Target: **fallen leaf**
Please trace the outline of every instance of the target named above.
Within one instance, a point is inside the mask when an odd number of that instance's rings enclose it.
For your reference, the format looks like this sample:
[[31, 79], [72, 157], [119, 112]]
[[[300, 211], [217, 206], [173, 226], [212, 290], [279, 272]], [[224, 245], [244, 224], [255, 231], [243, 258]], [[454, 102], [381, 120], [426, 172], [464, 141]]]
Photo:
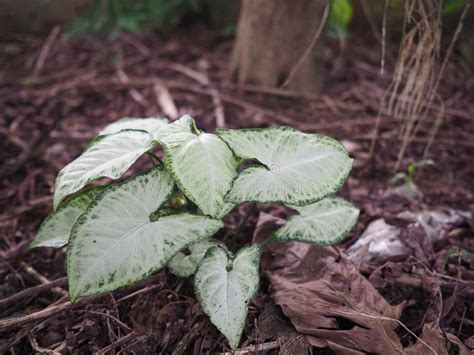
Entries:
[[[458, 348], [459, 355], [472, 355], [472, 353], [467, 346], [468, 344], [468, 340], [470, 339], [474, 339], [474, 336], [471, 336], [473, 337], [467, 339], [466, 341], [466, 346], [464, 343], [457, 337], [454, 334], [448, 333], [445, 334], [450, 342], [455, 344]], [[474, 348], [474, 347], [471, 347], [471, 349]]]
[[386, 223], [385, 219], [381, 218], [370, 223], [358, 240], [347, 249], [347, 254], [352, 261], [363, 258], [364, 261], [381, 260], [396, 256], [409, 255], [411, 250], [400, 240], [400, 236], [401, 232], [399, 228]]
[[277, 339], [280, 345], [279, 355], [308, 354], [311, 348], [310, 344], [304, 335], [298, 333], [282, 314], [280, 309], [276, 307], [273, 303], [267, 303], [262, 313], [259, 318], [258, 323], [259, 325], [258, 330], [262, 340], [273, 339]]
[[[275, 259], [267, 273], [273, 290], [272, 297], [276, 303], [282, 307], [283, 312], [289, 319], [298, 332], [307, 336], [308, 341], [314, 346], [331, 348], [339, 353], [373, 352], [378, 353], [404, 353], [403, 347], [395, 331], [403, 306], [391, 306], [359, 272], [349, 260], [340, 257], [334, 249], [299, 243], [284, 245], [270, 244]], [[276, 252], [280, 248], [280, 253]]]
[[406, 211], [399, 214], [398, 217], [422, 227], [431, 241], [438, 241], [446, 237], [448, 231], [464, 223], [468, 223], [472, 217], [470, 211], [463, 211], [446, 208], [448, 209], [434, 210], [428, 210], [416, 212]]
[[410, 346], [406, 348], [406, 354], [409, 355], [427, 354], [431, 353], [437, 355], [449, 355], [445, 344], [445, 340], [438, 329], [430, 324], [425, 324], [423, 327], [423, 331], [421, 336], [414, 345]]

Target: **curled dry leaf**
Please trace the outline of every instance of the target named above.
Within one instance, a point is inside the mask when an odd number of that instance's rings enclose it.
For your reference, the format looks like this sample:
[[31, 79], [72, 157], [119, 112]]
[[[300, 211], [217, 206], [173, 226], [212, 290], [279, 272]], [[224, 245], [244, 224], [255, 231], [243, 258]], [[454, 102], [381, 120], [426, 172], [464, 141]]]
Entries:
[[[277, 243], [268, 244], [273, 256], [267, 272], [273, 291], [272, 297], [276, 304], [280, 305], [285, 314], [299, 333], [304, 334], [312, 345], [318, 347], [329, 347], [338, 352], [355, 353], [362, 352], [403, 354], [404, 349], [394, 330], [397, 326], [403, 305], [391, 306], [348, 260], [339, 257], [334, 249], [296, 243], [283, 246]], [[265, 221], [260, 225], [268, 227], [270, 217], [264, 215]], [[256, 232], [265, 233], [270, 228], [260, 228]], [[255, 235], [254, 240], [264, 239], [263, 235]], [[279, 222], [275, 217], [274, 222]]]

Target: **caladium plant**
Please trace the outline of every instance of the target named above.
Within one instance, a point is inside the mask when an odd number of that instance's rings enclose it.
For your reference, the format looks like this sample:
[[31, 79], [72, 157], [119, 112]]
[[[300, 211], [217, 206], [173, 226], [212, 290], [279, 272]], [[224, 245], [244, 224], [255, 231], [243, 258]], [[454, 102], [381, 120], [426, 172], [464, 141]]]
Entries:
[[[67, 267], [70, 299], [111, 291], [142, 279], [167, 266], [178, 277], [192, 277], [197, 298], [210, 320], [227, 338], [232, 349], [238, 348], [248, 310], [248, 305], [258, 289], [261, 245], [251, 243], [234, 254], [212, 236], [225, 225], [221, 219], [236, 205], [247, 201], [283, 204], [295, 212], [282, 227], [274, 232], [271, 238], [276, 241], [294, 241], [330, 245], [341, 241], [355, 225], [359, 211], [353, 205], [333, 194], [342, 186], [352, 167], [352, 160], [339, 142], [329, 137], [303, 133], [288, 127], [230, 130], [218, 130], [215, 135], [200, 131], [191, 117], [187, 115], [171, 123], [161, 118], [121, 119], [105, 127], [80, 156], [61, 170], [56, 180], [54, 198], [54, 210], [41, 225], [30, 247], [62, 247], [68, 244]], [[132, 178], [111, 185], [83, 189], [90, 183], [102, 177], [118, 180], [143, 153], [157, 159], [154, 167]], [[177, 195], [193, 202], [178, 206], [172, 203]], [[161, 147], [164, 163], [153, 153]]]

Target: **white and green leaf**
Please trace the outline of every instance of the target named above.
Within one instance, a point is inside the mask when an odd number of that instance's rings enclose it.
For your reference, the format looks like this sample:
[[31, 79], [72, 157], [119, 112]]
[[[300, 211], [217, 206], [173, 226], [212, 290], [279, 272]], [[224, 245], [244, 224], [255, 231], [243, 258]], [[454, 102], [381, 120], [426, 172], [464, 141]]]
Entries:
[[245, 159], [254, 159], [263, 165], [257, 166], [253, 165], [244, 169], [234, 181], [232, 188], [225, 197], [226, 201], [237, 203], [248, 201], [256, 201], [264, 203], [282, 203], [301, 206], [316, 202], [332, 194], [342, 186], [352, 167], [352, 160], [343, 146], [339, 142], [332, 138], [315, 134], [307, 134], [288, 127], [277, 127], [264, 129], [218, 130], [217, 135], [229, 145], [236, 155]]
[[180, 251], [175, 255], [173, 257], [167, 266], [171, 272], [177, 276], [182, 278], [186, 278], [192, 276], [195, 272], [199, 264], [204, 257], [208, 249], [219, 244], [217, 241], [211, 240], [207, 240], [194, 244], [185, 250]]
[[325, 246], [335, 244], [343, 240], [355, 225], [360, 211], [350, 203], [339, 197], [328, 197], [318, 202], [305, 206], [287, 206], [295, 210], [299, 213], [293, 216], [279, 229], [275, 233], [275, 240], [286, 241], [298, 241], [308, 243], [313, 243]]
[[224, 246], [215, 246], [210, 248], [196, 271], [194, 284], [196, 295], [205, 313], [209, 316], [212, 323], [226, 336], [232, 349], [236, 349], [239, 344], [248, 311], [248, 304], [257, 292], [259, 284], [259, 273], [260, 247], [256, 245], [251, 245], [241, 249], [234, 257]]
[[212, 134], [202, 133], [197, 134], [193, 132], [194, 120], [189, 116], [184, 116], [179, 120], [168, 125], [161, 130], [158, 138], [165, 152], [165, 165], [175, 179], [180, 190], [201, 209], [203, 213], [219, 219], [226, 214], [236, 204], [224, 202], [223, 196], [230, 190], [233, 181], [237, 174], [237, 162], [232, 152], [226, 144], [216, 136]]
[[54, 202], [54, 208], [56, 209], [64, 198], [68, 195], [78, 191], [91, 182], [99, 178], [104, 177], [115, 179], [120, 178], [142, 154], [154, 147], [157, 143], [149, 133], [143, 131], [131, 130], [125, 130], [117, 133], [99, 137], [93, 141], [81, 155], [62, 169], [58, 175], [55, 185]]
[[160, 129], [164, 127], [170, 122], [165, 118], [151, 117], [149, 118], [123, 118], [115, 121], [111, 123], [99, 132], [99, 135], [107, 135], [130, 129], [135, 130], [142, 130], [148, 132], [154, 136], [158, 136]]
[[150, 217], [170, 196], [174, 188], [174, 183], [168, 172], [160, 166], [124, 182], [108, 187], [79, 218], [72, 231], [68, 249], [67, 265], [70, 297], [72, 301], [80, 297], [110, 291], [137, 281], [146, 277], [164, 267], [178, 251], [195, 243], [207, 239], [223, 226], [222, 221], [191, 214], [179, 214], [160, 217], [155, 221], [151, 221]]
[[72, 229], [79, 216], [84, 212], [91, 203], [103, 189], [103, 187], [98, 187], [84, 191], [72, 197], [61, 204], [57, 210], [50, 213], [45, 219], [40, 226], [37, 233], [28, 248], [29, 249], [37, 247], [48, 247], [59, 248], [65, 246], [68, 242]]

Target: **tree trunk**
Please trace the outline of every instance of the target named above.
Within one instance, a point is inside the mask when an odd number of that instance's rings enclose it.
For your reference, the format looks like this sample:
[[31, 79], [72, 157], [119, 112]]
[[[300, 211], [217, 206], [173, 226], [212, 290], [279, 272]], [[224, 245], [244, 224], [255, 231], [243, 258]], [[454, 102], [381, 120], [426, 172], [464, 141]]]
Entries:
[[[278, 87], [285, 82], [289, 74], [310, 44], [320, 23], [326, 2], [322, 0], [243, 0], [231, 62], [230, 71], [231, 79], [239, 84], [250, 84], [271, 87]], [[297, 71], [288, 85], [289, 89], [300, 91], [317, 93], [321, 91], [323, 80], [322, 74], [323, 70], [319, 54], [321, 46], [319, 41]]]

